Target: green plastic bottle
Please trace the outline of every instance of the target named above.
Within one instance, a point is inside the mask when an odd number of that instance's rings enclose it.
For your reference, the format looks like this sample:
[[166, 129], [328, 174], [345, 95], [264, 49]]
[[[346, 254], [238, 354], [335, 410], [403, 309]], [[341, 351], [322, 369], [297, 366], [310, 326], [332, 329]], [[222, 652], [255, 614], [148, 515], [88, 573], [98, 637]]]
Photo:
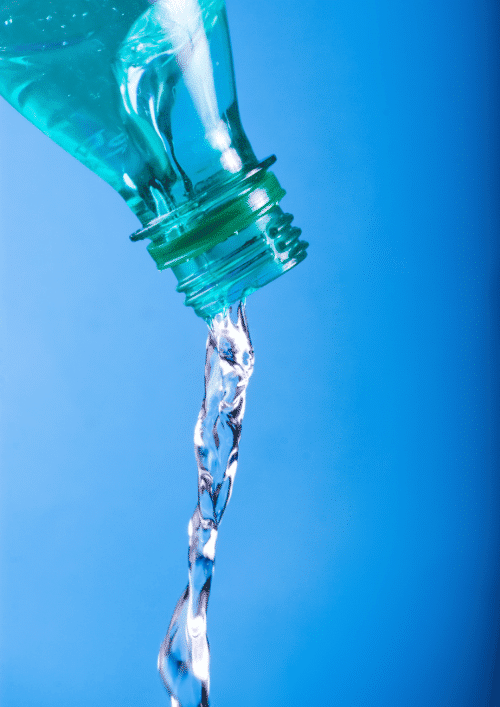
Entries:
[[0, 0], [0, 93], [31, 122], [116, 189], [139, 218], [143, 228], [131, 236], [131, 240], [150, 239], [148, 249], [160, 270], [171, 266], [178, 280], [178, 291], [186, 293], [186, 303], [207, 321], [227, 306], [274, 279], [304, 259], [307, 244], [299, 240], [300, 230], [291, 226], [292, 216], [283, 213], [278, 204], [285, 193], [269, 168], [276, 158], [258, 162], [240, 124], [224, 0]]

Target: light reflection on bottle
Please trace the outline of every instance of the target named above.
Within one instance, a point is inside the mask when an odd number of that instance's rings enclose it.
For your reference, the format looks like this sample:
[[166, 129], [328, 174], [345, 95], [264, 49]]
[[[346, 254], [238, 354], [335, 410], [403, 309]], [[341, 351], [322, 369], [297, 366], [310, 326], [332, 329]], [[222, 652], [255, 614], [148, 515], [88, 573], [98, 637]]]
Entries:
[[[162, 152], [166, 156], [170, 152], [189, 192], [188, 178], [175, 158], [168, 113], [172, 111], [179, 71], [203, 129], [205, 138], [212, 149], [220, 152], [220, 163], [223, 169], [233, 174], [242, 170], [242, 160], [233, 145], [227, 125], [221, 118], [215, 87], [213, 65], [201, 8], [197, 0], [157, 0], [134, 24], [123, 44], [119, 73], [120, 90], [126, 112], [136, 124], [146, 142], [151, 144], [155, 153]], [[147, 70], [151, 71], [153, 62], [158, 75], [150, 87], [144, 80]], [[160, 171], [172, 180], [166, 159], [160, 166]], [[164, 95], [170, 85], [171, 96]], [[157, 144], [159, 138], [163, 150], [159, 150]]]

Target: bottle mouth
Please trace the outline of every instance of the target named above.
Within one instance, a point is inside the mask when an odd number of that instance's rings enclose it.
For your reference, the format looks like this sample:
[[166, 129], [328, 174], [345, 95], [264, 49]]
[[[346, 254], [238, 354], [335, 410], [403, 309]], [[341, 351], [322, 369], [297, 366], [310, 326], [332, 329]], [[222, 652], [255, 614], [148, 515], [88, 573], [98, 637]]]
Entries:
[[259, 218], [247, 228], [224, 241], [200, 256], [184, 264], [172, 268], [178, 280], [177, 291], [186, 293], [185, 305], [193, 307], [197, 315], [208, 321], [234, 303], [245, 298], [253, 292], [272, 281], [298, 264], [306, 257], [307, 242], [299, 240], [302, 231], [298, 228], [291, 226], [293, 216], [283, 212], [277, 204], [271, 210]]
[[290, 226], [294, 216], [283, 213], [278, 204], [285, 194], [274, 174], [266, 170], [277, 159], [273, 156], [259, 164], [245, 176], [232, 180], [222, 192], [208, 193], [151, 222], [147, 226], [130, 237], [134, 241], [150, 238], [147, 248], [160, 270], [171, 267], [179, 282], [177, 291], [186, 293], [185, 304], [194, 308], [198, 315], [207, 321], [230, 305], [283, 274], [306, 257], [307, 243], [299, 240], [301, 229]]

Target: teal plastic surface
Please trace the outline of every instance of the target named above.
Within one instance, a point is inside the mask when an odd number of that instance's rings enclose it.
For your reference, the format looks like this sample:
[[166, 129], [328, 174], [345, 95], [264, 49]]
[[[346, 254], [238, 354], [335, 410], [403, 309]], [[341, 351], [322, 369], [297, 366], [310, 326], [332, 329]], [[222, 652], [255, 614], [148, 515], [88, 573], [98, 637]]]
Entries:
[[130, 0], [115, 2], [104, 0], [22, 0], [3, 8], [0, 20], [0, 92], [21, 114], [116, 189], [141, 221], [143, 228], [131, 236], [132, 240], [151, 239], [148, 249], [160, 270], [172, 266], [188, 304], [207, 319], [303, 260], [307, 244], [299, 240], [300, 229], [290, 227], [291, 219], [277, 206], [284, 193], [273, 174], [266, 170], [275, 158], [259, 163], [242, 128], [237, 105], [227, 21], [224, 1], [170, 0]]

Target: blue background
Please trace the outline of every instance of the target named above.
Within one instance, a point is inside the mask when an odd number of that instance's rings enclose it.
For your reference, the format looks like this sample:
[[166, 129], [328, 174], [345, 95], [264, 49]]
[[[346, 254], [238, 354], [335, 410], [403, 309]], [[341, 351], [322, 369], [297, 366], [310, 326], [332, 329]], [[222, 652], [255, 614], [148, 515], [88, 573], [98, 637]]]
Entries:
[[[499, 707], [499, 679], [494, 677], [499, 614], [498, 348], [498, 51], [498, 5], [482, 0], [362, 1], [230, 0], [228, 8], [243, 124], [259, 158], [277, 153], [276, 174], [289, 193], [283, 202], [311, 244], [309, 258], [294, 271], [251, 296], [248, 307], [257, 365], [250, 385], [237, 481], [221, 530], [209, 615], [213, 707], [332, 705], [339, 707]], [[171, 273], [158, 273], [143, 245], [127, 241], [139, 224], [116, 193], [2, 102], [0, 108], [2, 275], [2, 608], [2, 704], [6, 707], [160, 707], [169, 703], [155, 669], [156, 653], [186, 580], [187, 524], [197, 497], [192, 435], [202, 396], [205, 324], [183, 305]]]

